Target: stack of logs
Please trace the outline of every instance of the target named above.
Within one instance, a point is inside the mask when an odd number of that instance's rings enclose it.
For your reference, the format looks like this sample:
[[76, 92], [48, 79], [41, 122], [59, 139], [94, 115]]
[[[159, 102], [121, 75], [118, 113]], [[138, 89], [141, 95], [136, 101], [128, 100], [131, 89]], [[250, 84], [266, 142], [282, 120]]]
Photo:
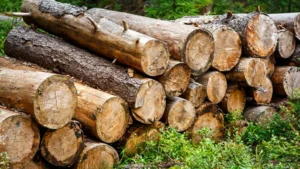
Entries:
[[[220, 16], [208, 16], [186, 17], [173, 21], [165, 21], [119, 12], [96, 8], [88, 10], [83, 7], [78, 7], [49, 0], [23, 0], [22, 11], [23, 19], [31, 28], [21, 26], [13, 29], [9, 34], [4, 45], [6, 56], [0, 58], [0, 152], [7, 152], [11, 168], [37, 168], [66, 167], [86, 169], [112, 168], [119, 160], [118, 152], [111, 145], [117, 143], [125, 148], [125, 155], [132, 156], [142, 150], [145, 141], [159, 139], [159, 132], [169, 126], [180, 132], [186, 132], [195, 145], [204, 137], [197, 131], [208, 127], [211, 131], [211, 138], [221, 142], [224, 135], [226, 123], [223, 115], [244, 116], [245, 120], [264, 124], [273, 116], [281, 100], [300, 98], [300, 71], [296, 66], [300, 65], [300, 46], [297, 42], [300, 38], [300, 14], [281, 14], [267, 15], [259, 10], [249, 14], [233, 14], [229, 12]], [[240, 121], [233, 125], [243, 128], [247, 125], [247, 121]], [[44, 29], [43, 33], [36, 28]]]

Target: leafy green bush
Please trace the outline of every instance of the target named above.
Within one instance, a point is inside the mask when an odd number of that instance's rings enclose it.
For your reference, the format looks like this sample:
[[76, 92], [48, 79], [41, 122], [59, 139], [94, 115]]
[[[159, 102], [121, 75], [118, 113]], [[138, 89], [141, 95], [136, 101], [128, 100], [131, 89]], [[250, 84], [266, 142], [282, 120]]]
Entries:
[[4, 152], [0, 153], [0, 168], [3, 169], [9, 169], [9, 158], [6, 152], [2, 153]]

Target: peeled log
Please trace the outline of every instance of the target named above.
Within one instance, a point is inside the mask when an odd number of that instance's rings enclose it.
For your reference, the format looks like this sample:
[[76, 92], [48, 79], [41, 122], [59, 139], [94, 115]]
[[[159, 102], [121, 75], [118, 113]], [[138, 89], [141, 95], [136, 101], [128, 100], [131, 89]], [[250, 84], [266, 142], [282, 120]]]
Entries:
[[200, 106], [204, 101], [207, 95], [205, 86], [199, 83], [195, 82], [191, 82], [186, 90], [181, 96], [182, 97], [189, 101], [193, 104], [195, 108]]
[[191, 72], [188, 66], [182, 62], [176, 61], [170, 61], [166, 71], [164, 74], [158, 77], [157, 78], [158, 82], [160, 82], [163, 86], [165, 90], [167, 96], [178, 96], [180, 95], [187, 89], [190, 79]]
[[76, 169], [113, 169], [114, 165], [118, 163], [119, 162], [119, 158], [118, 154], [114, 148], [106, 144], [102, 143], [95, 143], [89, 142], [84, 144], [85, 147], [80, 155], [80, 156], [73, 168]]
[[41, 125], [48, 128], [53, 129], [61, 128], [66, 124], [71, 121], [75, 113], [75, 109], [77, 105], [77, 92], [75, 87], [73, 83], [70, 79], [65, 76], [58, 75], [54, 75], [50, 73], [26, 71], [24, 70], [15, 70], [4, 68], [0, 68], [0, 102], [7, 106], [21, 110], [32, 115], [33, 118]]
[[196, 81], [201, 84], [202, 84], [206, 87], [206, 91], [208, 100], [215, 104], [221, 102], [225, 95], [227, 87], [227, 81], [225, 75], [220, 72], [216, 71], [209, 71], [202, 75], [198, 77], [197, 77]]
[[187, 130], [194, 122], [196, 117], [196, 112], [194, 107], [192, 103], [187, 100], [177, 97], [171, 97], [167, 99], [167, 104], [165, 112], [163, 117], [162, 120], [168, 123], [170, 127], [171, 127], [178, 131], [179, 132]]
[[9, 158], [9, 162], [10, 168], [16, 169], [21, 168], [25, 164], [29, 162], [34, 156], [38, 150], [40, 141], [40, 133], [37, 124], [33, 121], [31, 117], [27, 115], [6, 110], [0, 108], [0, 152], [6, 152]]
[[251, 122], [257, 123], [261, 125], [267, 124], [268, 123], [272, 121], [276, 112], [275, 108], [268, 106], [256, 106], [254, 107], [247, 107], [244, 112], [244, 117], [249, 121], [253, 121]]
[[300, 14], [298, 13], [282, 13], [278, 14], [269, 14], [269, 15], [273, 21], [274, 21], [277, 26], [280, 25], [293, 32], [298, 39], [300, 40]]
[[210, 68], [213, 56], [214, 48], [213, 36], [205, 29], [198, 29], [191, 27], [183, 25], [178, 24], [173, 22], [160, 20], [121, 12], [113, 11], [98, 8], [94, 8], [87, 11], [87, 12], [93, 19], [97, 21], [102, 17], [108, 18], [113, 21], [120, 25], [121, 25], [123, 20], [127, 23], [132, 30], [143, 33], [160, 40], [164, 41], [168, 44], [168, 48], [171, 54], [171, 58], [184, 62], [193, 70], [193, 74], [201, 74]]
[[274, 54], [275, 57], [280, 58], [286, 59], [290, 57], [294, 53], [296, 46], [296, 41], [294, 37], [294, 34], [288, 30], [283, 28], [283, 29], [278, 30], [278, 42], [276, 50]]
[[224, 112], [229, 113], [236, 114], [234, 115], [240, 114], [242, 113], [245, 107], [246, 101], [246, 95], [245, 91], [243, 87], [237, 84], [229, 84], [227, 88], [227, 90], [225, 96], [219, 105]]
[[53, 0], [24, 0], [22, 7], [22, 11], [31, 13], [31, 16], [22, 17], [27, 24], [33, 24], [53, 34], [58, 35], [71, 40], [75, 43], [97, 53], [110, 58], [115, 59], [119, 62], [134, 68], [150, 76], [154, 76], [161, 75], [166, 69], [169, 59], [169, 55], [167, 47], [164, 43], [146, 35], [124, 28], [104, 18], [97, 19], [96, 22], [91, 20], [89, 16], [85, 14], [86, 8], [73, 6], [69, 4], [60, 3]]
[[300, 69], [297, 67], [281, 66], [275, 68], [275, 71], [272, 77], [271, 76], [271, 80], [274, 86], [274, 93], [281, 95], [288, 96], [295, 99], [298, 98], [300, 98], [300, 93], [299, 95], [300, 89]]
[[113, 64], [106, 60], [68, 43], [60, 39], [41, 33], [36, 32], [30, 29], [22, 27], [19, 27], [12, 30], [9, 34], [5, 43], [5, 53], [11, 57], [35, 63], [47, 69], [56, 70], [67, 73], [76, 78], [81, 80], [95, 88], [98, 88], [106, 92], [119, 96], [129, 103], [134, 117], [139, 121], [143, 123], [149, 124], [160, 119], [163, 115], [166, 103], [166, 96], [163, 86], [155, 80], [145, 78], [137, 74], [133, 77], [129, 77], [127, 69], [121, 66]]

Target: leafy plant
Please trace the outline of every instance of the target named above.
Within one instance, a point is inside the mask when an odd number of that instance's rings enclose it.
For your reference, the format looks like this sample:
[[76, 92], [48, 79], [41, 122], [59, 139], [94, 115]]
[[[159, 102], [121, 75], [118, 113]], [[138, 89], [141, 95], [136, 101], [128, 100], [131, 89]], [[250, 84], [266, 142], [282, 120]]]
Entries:
[[3, 169], [9, 169], [9, 158], [6, 152], [2, 152], [4, 153], [0, 153], [0, 168]]

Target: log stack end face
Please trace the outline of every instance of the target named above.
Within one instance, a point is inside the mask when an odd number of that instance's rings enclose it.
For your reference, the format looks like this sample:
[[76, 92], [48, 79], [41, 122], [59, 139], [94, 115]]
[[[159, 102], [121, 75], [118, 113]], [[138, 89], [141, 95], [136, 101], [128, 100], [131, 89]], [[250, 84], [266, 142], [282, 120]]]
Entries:
[[221, 73], [216, 71], [215, 73], [214, 71], [208, 80], [206, 89], [207, 91], [207, 96], [209, 100], [213, 103], [217, 104], [221, 102], [224, 97], [226, 93], [227, 87], [227, 81], [225, 75]]
[[278, 47], [277, 45], [278, 51], [279, 53], [282, 58], [288, 58], [294, 53], [296, 46], [296, 41], [293, 33], [287, 30], [283, 30], [278, 32]]
[[298, 67], [290, 67], [286, 73], [285, 73], [283, 81], [283, 85], [285, 93], [290, 97], [295, 99], [296, 98], [300, 98], [300, 68]]

